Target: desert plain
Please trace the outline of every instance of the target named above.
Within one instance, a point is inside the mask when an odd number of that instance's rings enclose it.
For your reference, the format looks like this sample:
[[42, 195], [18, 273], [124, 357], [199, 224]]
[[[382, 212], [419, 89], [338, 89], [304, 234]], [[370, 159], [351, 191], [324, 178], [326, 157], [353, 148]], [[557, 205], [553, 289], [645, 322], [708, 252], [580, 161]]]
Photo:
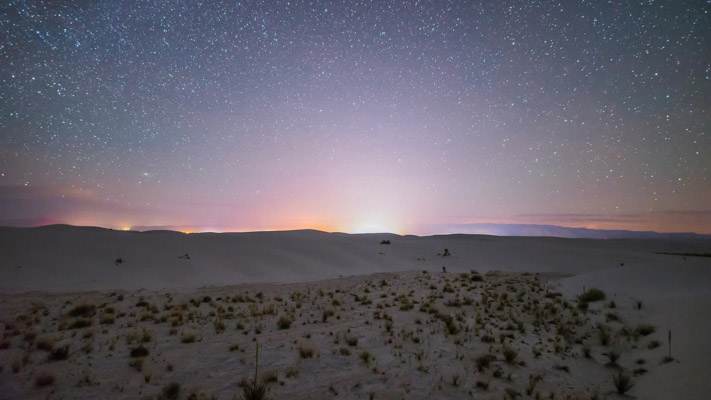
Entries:
[[422, 237], [387, 234], [354, 235], [313, 231], [260, 232], [225, 234], [187, 234], [166, 231], [128, 232], [86, 227], [54, 226], [39, 228], [0, 228], [0, 399], [161, 399], [234, 399], [243, 396], [247, 387], [263, 386], [269, 399], [610, 399], [625, 398], [654, 399], [707, 398], [711, 393], [711, 348], [708, 344], [711, 327], [711, 243], [708, 239], [604, 240], [456, 235]]

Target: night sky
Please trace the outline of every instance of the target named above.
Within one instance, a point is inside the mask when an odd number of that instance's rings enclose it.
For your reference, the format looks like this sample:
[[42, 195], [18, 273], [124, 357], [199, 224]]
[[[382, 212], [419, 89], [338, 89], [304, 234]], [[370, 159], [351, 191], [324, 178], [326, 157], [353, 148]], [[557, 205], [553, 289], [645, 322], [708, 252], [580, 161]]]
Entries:
[[480, 222], [546, 224], [582, 227], [711, 233], [711, 1], [310, 1], [4, 1], [0, 10], [0, 225], [59, 223], [138, 229], [158, 227], [195, 231], [234, 231], [309, 228], [350, 232], [375, 231], [428, 234], [437, 226]]

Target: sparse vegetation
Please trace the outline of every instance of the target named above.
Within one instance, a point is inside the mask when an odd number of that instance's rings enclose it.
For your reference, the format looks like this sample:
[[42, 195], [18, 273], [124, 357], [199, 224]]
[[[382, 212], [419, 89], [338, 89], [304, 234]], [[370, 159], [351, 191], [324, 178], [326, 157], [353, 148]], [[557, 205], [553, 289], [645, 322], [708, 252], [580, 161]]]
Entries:
[[298, 349], [300, 357], [301, 359], [312, 358], [314, 355], [314, 350], [312, 347], [302, 344]]
[[654, 325], [648, 324], [639, 324], [636, 329], [636, 333], [640, 336], [646, 336], [651, 334], [655, 332], [656, 329]]
[[591, 288], [579, 296], [579, 301], [588, 303], [600, 301], [605, 299], [607, 297], [603, 291], [596, 288]]
[[485, 354], [476, 358], [475, 360], [478, 370], [481, 372], [488, 368], [491, 362], [496, 360], [495, 356], [491, 354]]
[[38, 374], [35, 378], [35, 386], [39, 388], [51, 385], [56, 381], [55, 376], [50, 373], [45, 372]]
[[278, 328], [282, 330], [291, 328], [292, 321], [293, 322], [291, 318], [286, 315], [281, 315], [277, 323]]
[[364, 364], [369, 365], [373, 359], [373, 357], [370, 352], [364, 350], [360, 352], [359, 357], [359, 358]]
[[63, 345], [65, 346], [57, 347], [53, 348], [50, 352], [49, 359], [53, 361], [57, 361], [64, 360], [68, 359], [69, 355], [69, 346], [67, 345]]
[[613, 375], [613, 380], [614, 386], [618, 394], [622, 394], [623, 395], [629, 391], [634, 385], [632, 382], [631, 377], [624, 372], [620, 370], [617, 374]]
[[180, 383], [176, 382], [173, 382], [163, 387], [162, 391], [162, 395], [164, 399], [169, 400], [175, 400], [179, 398], [181, 387]]
[[[662, 352], [646, 352], [662, 345], [656, 338], [654, 325], [626, 325], [620, 316], [634, 320], [634, 302], [591, 304], [583, 294], [571, 300], [547, 285], [545, 275], [492, 272], [445, 273], [431, 272], [386, 275], [323, 283], [311, 283], [274, 289], [260, 286], [263, 291], [230, 288], [230, 292], [212, 288], [189, 293], [127, 293], [121, 302], [117, 293], [74, 296], [63, 303], [36, 311], [14, 312], [3, 322], [2, 341], [12, 348], [1, 355], [18, 378], [37, 379], [37, 367], [47, 360], [78, 359], [73, 362], [53, 365], [57, 368], [85, 368], [83, 351], [87, 360], [116, 357], [133, 369], [127, 371], [142, 389], [125, 386], [126, 396], [151, 397], [144, 389], [153, 388], [152, 398], [208, 399], [204, 392], [185, 393], [169, 382], [174, 368], [182, 378], [186, 366], [165, 350], [165, 345], [188, 352], [202, 353], [209, 346], [217, 345], [231, 361], [247, 367], [250, 342], [258, 340], [266, 345], [273, 370], [241, 380], [236, 399], [264, 399], [270, 389], [270, 397], [281, 398], [300, 383], [299, 367], [308, 369], [308, 378], [340, 365], [372, 372], [379, 382], [392, 383], [395, 376], [412, 373], [417, 380], [444, 391], [451, 398], [477, 397], [476, 392], [487, 391], [495, 398], [559, 398], [560, 394], [549, 390], [552, 382], [564, 382], [572, 386], [581, 362], [587, 368], [605, 372], [591, 375], [591, 384], [609, 385], [610, 371], [626, 392], [632, 387], [631, 378], [658, 367]], [[336, 384], [332, 381], [316, 382], [323, 394], [344, 397], [373, 393], [368, 386]], [[67, 387], [92, 387], [103, 384], [87, 371], [77, 371], [72, 382], [51, 388], [61, 398]], [[399, 395], [405, 398], [421, 389], [413, 385]], [[272, 363], [277, 355], [296, 364]], [[474, 361], [477, 371], [472, 379], [468, 365]], [[627, 360], [639, 360], [627, 371]], [[91, 327], [83, 330], [65, 330], [75, 326]], [[207, 379], [212, 385], [216, 378], [208, 374]], [[193, 381], [180, 382], [193, 388]], [[653, 335], [641, 343], [639, 337]], [[649, 361], [640, 364], [641, 355]], [[585, 304], [585, 311], [575, 305]]]
[[130, 352], [130, 356], [134, 358], [142, 357], [146, 357], [149, 353], [148, 349], [142, 346], [140, 346], [133, 348]]

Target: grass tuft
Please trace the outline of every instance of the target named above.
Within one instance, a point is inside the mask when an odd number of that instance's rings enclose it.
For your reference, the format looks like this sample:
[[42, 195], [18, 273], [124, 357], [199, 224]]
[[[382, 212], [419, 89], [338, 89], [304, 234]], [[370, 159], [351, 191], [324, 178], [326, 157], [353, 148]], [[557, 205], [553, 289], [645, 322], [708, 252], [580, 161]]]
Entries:
[[604, 300], [606, 297], [605, 293], [599, 289], [595, 288], [591, 288], [582, 294], [578, 297], [581, 302], [587, 302], [587, 303], [599, 301]]
[[631, 389], [634, 385], [632, 382], [631, 377], [625, 373], [620, 371], [615, 375], [613, 375], [613, 382], [616, 390], [618, 394], [624, 394]]

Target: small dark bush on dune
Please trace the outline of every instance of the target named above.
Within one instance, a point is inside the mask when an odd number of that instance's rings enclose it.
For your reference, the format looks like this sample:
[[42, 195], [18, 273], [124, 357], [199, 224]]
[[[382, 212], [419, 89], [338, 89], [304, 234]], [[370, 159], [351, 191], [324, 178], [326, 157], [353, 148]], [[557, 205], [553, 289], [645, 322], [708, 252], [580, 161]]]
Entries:
[[58, 361], [67, 359], [69, 355], [69, 345], [64, 345], [66, 346], [53, 348], [50, 352], [49, 359], [53, 361]]
[[251, 382], [243, 385], [243, 392], [241, 398], [243, 400], [261, 400], [265, 399], [267, 387], [266, 383], [256, 382]]
[[477, 367], [480, 372], [488, 368], [491, 362], [496, 360], [495, 356], [491, 354], [486, 354], [476, 358], [475, 361], [477, 365]]
[[284, 315], [282, 315], [277, 322], [278, 328], [282, 330], [287, 329], [289, 329], [293, 321], [288, 316]]
[[131, 349], [130, 356], [135, 358], [142, 357], [146, 357], [149, 353], [148, 349], [142, 346], [138, 346], [138, 347]]
[[649, 324], [641, 324], [637, 326], [636, 331], [638, 335], [642, 336], [646, 336], [651, 334], [655, 332], [656, 328], [653, 325]]
[[82, 304], [78, 305], [69, 311], [69, 315], [73, 317], [81, 317], [88, 318], [94, 316], [96, 313], [96, 306], [89, 304]]
[[163, 398], [169, 400], [173, 400], [178, 399], [179, 395], [180, 395], [181, 385], [177, 382], [173, 382], [163, 387], [162, 394]]
[[594, 302], [604, 300], [606, 297], [605, 293], [599, 289], [595, 288], [591, 288], [582, 294], [578, 297], [581, 302]]
[[52, 385], [55, 381], [55, 376], [49, 373], [40, 373], [35, 379], [35, 383], [36, 387], [44, 387], [50, 385]]
[[631, 389], [634, 385], [632, 382], [631, 377], [624, 372], [620, 371], [615, 375], [613, 375], [613, 382], [616, 390], [618, 394], [624, 394]]

